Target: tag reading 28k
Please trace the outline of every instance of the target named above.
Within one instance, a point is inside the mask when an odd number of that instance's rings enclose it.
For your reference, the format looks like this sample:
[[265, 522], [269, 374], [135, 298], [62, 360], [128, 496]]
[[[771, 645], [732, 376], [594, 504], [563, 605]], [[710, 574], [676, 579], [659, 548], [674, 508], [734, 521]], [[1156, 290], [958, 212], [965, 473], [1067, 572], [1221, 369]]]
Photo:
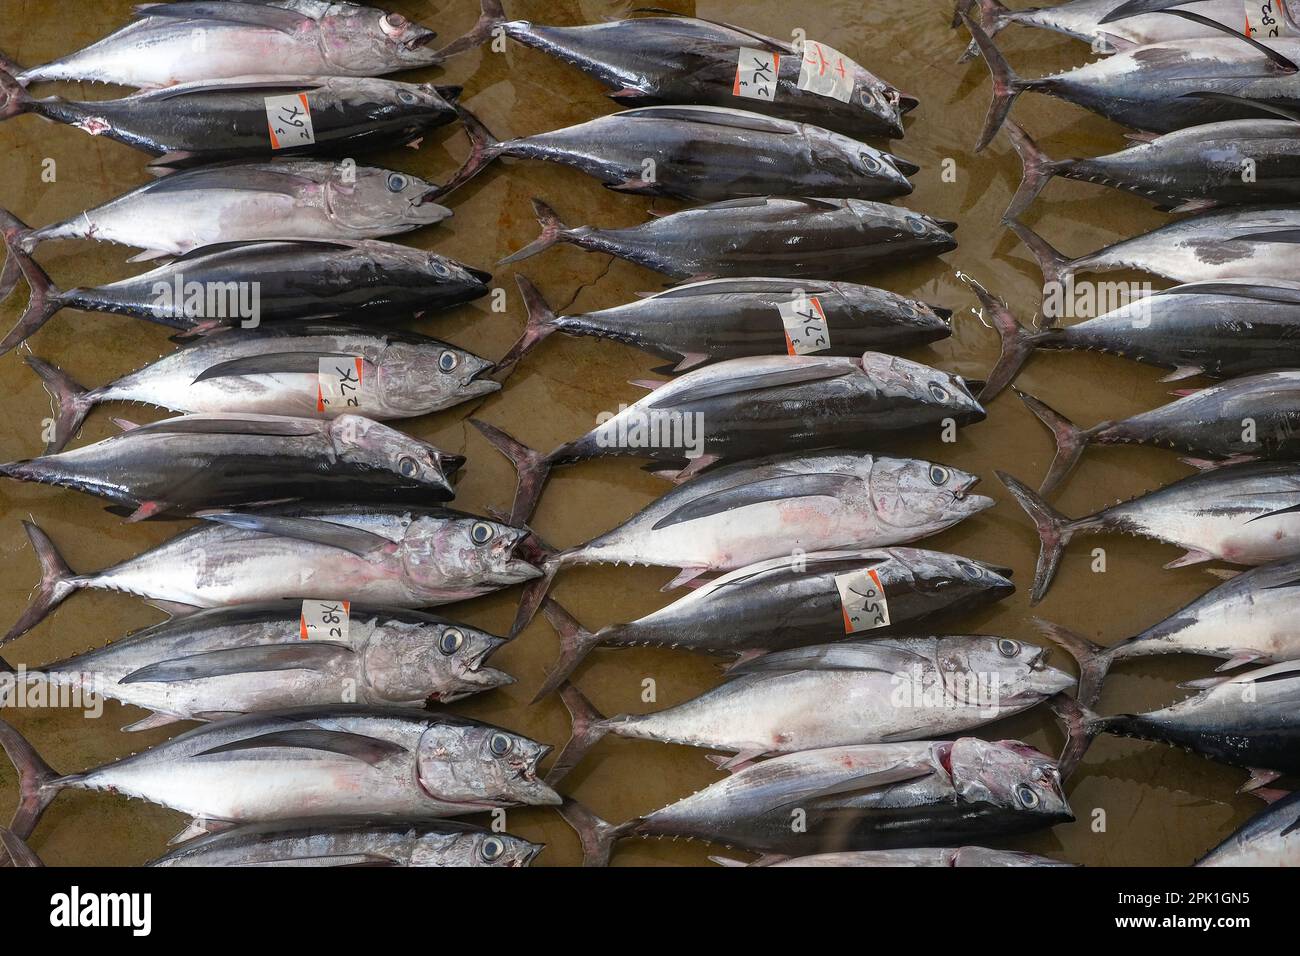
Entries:
[[835, 581], [841, 600], [845, 632], [850, 634], [886, 626], [890, 623], [887, 599], [878, 573], [873, 567], [836, 575]]
[[302, 640], [315, 639], [347, 642], [349, 636], [350, 624], [350, 601], [303, 600], [300, 617], [300, 636]]

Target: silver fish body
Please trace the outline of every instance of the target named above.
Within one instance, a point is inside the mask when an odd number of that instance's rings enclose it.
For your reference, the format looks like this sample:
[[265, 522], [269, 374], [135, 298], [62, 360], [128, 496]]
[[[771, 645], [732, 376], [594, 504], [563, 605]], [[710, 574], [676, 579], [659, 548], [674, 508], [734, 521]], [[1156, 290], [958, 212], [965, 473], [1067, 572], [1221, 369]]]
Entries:
[[[872, 850], [832, 852], [795, 857], [773, 855], [763, 856], [748, 866], [809, 868], [892, 867], [963, 868], [974, 867], [1060, 867], [1073, 865], [1034, 854], [1016, 851], [998, 850], [975, 846], [940, 848], [936, 847], [889, 850]], [[746, 865], [726, 858], [712, 857], [713, 862], [728, 866]]]
[[1296, 866], [1300, 859], [1300, 794], [1292, 793], [1282, 798], [1255, 816], [1195, 864], [1200, 867], [1282, 866]]
[[301, 603], [285, 602], [204, 610], [146, 628], [98, 649], [47, 664], [24, 668], [15, 681], [34, 681], [100, 695], [151, 711], [151, 715], [125, 729], [151, 729], [178, 721], [215, 719], [236, 714], [338, 702], [345, 688], [353, 688], [358, 704], [420, 706], [431, 700], [446, 704], [514, 681], [484, 662], [505, 641], [479, 630], [419, 611], [370, 607], [337, 601], [332, 619], [346, 622], [331, 629], [307, 622]]
[[10, 829], [21, 838], [29, 836], [46, 806], [64, 789], [106, 791], [135, 797], [185, 813], [199, 826], [343, 816], [408, 821], [457, 816], [504, 806], [558, 804], [561, 798], [537, 777], [537, 764], [550, 748], [527, 738], [478, 721], [404, 708], [380, 708], [339, 704], [247, 715], [205, 724], [139, 753], [80, 773], [59, 775], [47, 766], [15, 729], [0, 721], [0, 741], [20, 772], [22, 800]]
[[[46, 453], [60, 451], [95, 405], [111, 402], [143, 403], [183, 413], [238, 413], [333, 418], [350, 413], [381, 421], [426, 415], [499, 390], [501, 384], [485, 376], [495, 364], [457, 347], [418, 333], [319, 323], [265, 323], [254, 329], [216, 329], [160, 359], [104, 385], [86, 390], [60, 369], [31, 355], [25, 359], [41, 378], [54, 403], [56, 431]], [[321, 362], [361, 360], [361, 387], [350, 404], [323, 401], [321, 390]]]
[[264, 3], [164, 3], [145, 6], [132, 23], [82, 50], [46, 64], [19, 72], [18, 79], [24, 84], [60, 80], [85, 81], [153, 88], [189, 81], [264, 73], [270, 68], [292, 75], [370, 76], [436, 64], [440, 58], [426, 46], [436, 34], [396, 13], [351, 3], [320, 0], [268, 0]]

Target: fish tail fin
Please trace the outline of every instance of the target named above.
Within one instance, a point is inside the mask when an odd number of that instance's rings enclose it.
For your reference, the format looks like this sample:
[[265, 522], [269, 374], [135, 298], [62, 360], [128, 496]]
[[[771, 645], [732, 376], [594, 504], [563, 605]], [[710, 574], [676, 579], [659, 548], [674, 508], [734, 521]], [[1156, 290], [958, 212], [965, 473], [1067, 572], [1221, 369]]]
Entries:
[[6, 299], [16, 286], [21, 274], [18, 264], [12, 253], [12, 248], [24, 245], [30, 237], [32, 231], [30, 227], [7, 210], [0, 207], [0, 232], [6, 248], [6, 258], [3, 268], [0, 272], [0, 300]]
[[1032, 138], [1014, 121], [1007, 120], [1003, 128], [1020, 158], [1023, 171], [1022, 180], [1003, 216], [1003, 221], [1016, 218], [1027, 209], [1042, 190], [1064, 165], [1064, 161], [1054, 161], [1040, 150]]
[[992, 82], [992, 98], [983, 130], [975, 148], [977, 152], [982, 151], [994, 137], [1009, 113], [1016, 99], [1027, 87], [1025, 81], [1018, 77], [993, 43], [988, 33], [965, 12], [959, 11], [959, 16], [970, 32], [973, 40], [989, 69]]
[[1019, 323], [1004, 303], [990, 293], [980, 283], [967, 277], [968, 284], [979, 300], [985, 314], [1000, 337], [1001, 347], [999, 358], [987, 377], [979, 395], [980, 403], [986, 403], [995, 397], [1013, 381], [1033, 351], [1035, 342], [1040, 338], [1039, 334], [1031, 332]]
[[536, 507], [551, 467], [551, 458], [527, 447], [513, 438], [504, 431], [478, 419], [469, 419], [472, 423], [494, 447], [512, 462], [517, 472], [517, 486], [510, 517], [510, 524], [521, 525], [528, 521]]
[[1035, 618], [1031, 621], [1047, 638], [1068, 652], [1076, 661], [1080, 670], [1080, 679], [1076, 695], [1078, 702], [1087, 707], [1095, 706], [1100, 694], [1101, 685], [1114, 659], [1113, 649], [1102, 646], [1071, 630], [1046, 620]]
[[49, 766], [20, 732], [5, 721], [0, 720], [0, 743], [19, 775], [19, 802], [9, 829], [21, 840], [26, 840], [32, 833], [45, 809], [62, 788], [62, 777]]
[[634, 819], [619, 825], [610, 824], [596, 815], [579, 802], [571, 798], [565, 798], [558, 812], [579, 837], [583, 853], [583, 866], [608, 866], [615, 843], [633, 830], [639, 821]]
[[481, 0], [481, 15], [473, 28], [467, 33], [453, 41], [436, 53], [438, 59], [443, 60], [481, 45], [492, 38], [498, 27], [503, 26], [507, 20], [501, 0]]
[[1056, 447], [1056, 452], [1038, 493], [1044, 496], [1049, 495], [1059, 487], [1061, 483], [1077, 464], [1094, 433], [1094, 429], [1082, 429], [1042, 401], [1027, 393], [1016, 390], [1022, 401], [1052, 433]]
[[8, 68], [2, 56], [0, 56], [0, 120], [8, 119], [22, 114], [30, 109], [34, 99]]
[[33, 628], [64, 600], [81, 587], [74, 573], [64, 560], [46, 534], [32, 522], [24, 520], [23, 525], [40, 563], [41, 579], [35, 596], [20, 618], [0, 641], [0, 645], [10, 642]]
[[[1003, 30], [1013, 18], [1015, 12], [1006, 7], [997, 0], [958, 0], [953, 15], [951, 25], [954, 29], [961, 26], [961, 13], [969, 14], [978, 3], [980, 10], [980, 23], [987, 35], [991, 38]], [[981, 54], [978, 46], [973, 39], [956, 62], [965, 63], [975, 58]]]
[[[1042, 272], [1044, 287], [1062, 285], [1070, 272], [1073, 260], [1058, 251], [1034, 231], [1014, 218], [1004, 220], [1005, 224], [1020, 240], [1034, 257]], [[1049, 314], [1045, 311], [1044, 318], [1048, 325], [1054, 324], [1055, 316]]]
[[577, 688], [566, 680], [559, 684], [560, 697], [569, 712], [572, 724], [571, 736], [548, 772], [546, 779], [547, 784], [553, 786], [570, 773], [590, 749], [608, 733], [609, 725], [604, 717]]
[[549, 558], [542, 563], [543, 575], [525, 584], [511, 629], [509, 637], [513, 639], [530, 623], [543, 603], [552, 586], [561, 564], [553, 558]]
[[547, 675], [545, 682], [531, 702], [535, 703], [558, 688], [592, 649], [601, 643], [598, 634], [586, 630], [569, 612], [554, 600], [547, 598], [542, 605], [543, 612], [560, 639], [561, 653], [555, 664]]
[[1104, 720], [1081, 703], [1063, 693], [1059, 693], [1049, 699], [1048, 704], [1065, 727], [1066, 741], [1058, 762], [1058, 767], [1062, 780], [1067, 779], [1077, 767], [1092, 742], [1104, 727]]
[[1039, 603], [1050, 585], [1065, 549], [1077, 528], [1078, 523], [1057, 511], [1048, 504], [1038, 495], [1012, 476], [1002, 471], [996, 471], [997, 475], [1013, 496], [1034, 522], [1040, 539], [1040, 548], [1030, 600], [1031, 606]]
[[528, 278], [522, 275], [516, 275], [516, 283], [525, 305], [527, 316], [525, 329], [507, 353], [497, 364], [496, 370], [510, 369], [550, 334], [558, 329], [556, 316], [542, 294]]
[[0, 848], [9, 857], [10, 865], [16, 867], [44, 867], [44, 863], [30, 847], [27, 843], [7, 828], [0, 827]]
[[55, 314], [63, 307], [62, 293], [38, 264], [24, 251], [16, 245], [7, 244], [8, 258], [3, 270], [6, 278], [11, 267], [28, 282], [31, 294], [29, 303], [15, 325], [0, 343], [0, 355], [5, 354], [37, 331]]
[[423, 201], [438, 200], [450, 194], [472, 179], [499, 155], [500, 142], [476, 116], [465, 107], [459, 105], [455, 108], [470, 141], [471, 149], [470, 154], [460, 169], [442, 186], [432, 190], [423, 197]]
[[571, 230], [565, 225], [551, 206], [540, 199], [534, 198], [532, 202], [535, 214], [542, 228], [541, 233], [536, 240], [514, 253], [500, 260], [500, 264], [508, 264], [528, 258], [560, 242], [571, 238]]
[[2, 51], [0, 51], [0, 69], [14, 78], [15, 82], [24, 87], [28, 85], [27, 81], [21, 79], [22, 75], [26, 72], [26, 69]]
[[51, 399], [55, 416], [55, 433], [45, 450], [46, 454], [52, 454], [61, 450], [74, 435], [95, 403], [93, 394], [75, 381], [60, 368], [34, 355], [28, 355], [25, 361], [41, 379]]

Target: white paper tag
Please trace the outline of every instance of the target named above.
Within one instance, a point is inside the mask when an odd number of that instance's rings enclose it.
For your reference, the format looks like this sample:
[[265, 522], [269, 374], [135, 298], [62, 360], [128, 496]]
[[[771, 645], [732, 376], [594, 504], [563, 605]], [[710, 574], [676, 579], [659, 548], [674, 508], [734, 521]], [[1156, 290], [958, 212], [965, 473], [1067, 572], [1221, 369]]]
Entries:
[[1244, 0], [1245, 22], [1243, 32], [1249, 37], [1260, 39], [1275, 38], [1289, 34], [1284, 13], [1278, 8], [1286, 0]]
[[776, 94], [780, 55], [775, 52], [742, 47], [739, 51], [738, 64], [733, 87], [733, 94], [741, 97], [769, 101], [773, 101]]
[[800, 355], [823, 351], [831, 346], [827, 320], [818, 297], [798, 294], [791, 301], [778, 306], [784, 327], [788, 355]]
[[342, 356], [318, 359], [317, 411], [321, 412], [330, 409], [359, 407], [362, 393], [364, 360], [358, 356]]
[[890, 622], [886, 595], [878, 573], [875, 568], [866, 568], [835, 576], [835, 582], [840, 594], [845, 632], [849, 634], [887, 626]]
[[306, 92], [265, 98], [265, 106], [272, 148], [276, 150], [316, 143], [310, 107]]
[[341, 601], [303, 600], [300, 615], [300, 636], [302, 640], [314, 639], [346, 642], [349, 636], [350, 622], [350, 601]]
[[857, 64], [831, 47], [814, 41], [805, 41], [800, 73], [797, 84], [798, 88], [822, 95], [832, 97], [846, 103], [851, 100], [854, 87], [854, 74]]

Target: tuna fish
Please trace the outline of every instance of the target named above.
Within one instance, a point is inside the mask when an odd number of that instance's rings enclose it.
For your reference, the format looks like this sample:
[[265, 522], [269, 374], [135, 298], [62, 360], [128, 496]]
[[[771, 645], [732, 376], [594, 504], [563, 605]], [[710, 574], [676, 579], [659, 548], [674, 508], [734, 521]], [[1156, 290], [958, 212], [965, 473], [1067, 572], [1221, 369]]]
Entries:
[[[585, 865], [605, 865], [619, 839], [663, 837], [698, 839], [756, 852], [799, 856], [833, 851], [964, 845], [972, 839], [1027, 832], [1073, 820], [1055, 761], [1019, 741], [991, 742], [965, 736], [954, 741], [875, 744], [804, 751], [757, 762], [669, 806], [615, 826], [600, 819], [572, 800], [565, 801], [560, 811], [581, 837]], [[791, 827], [791, 813], [803, 809], [805, 828]]]
[[[1253, 119], [1213, 123], [1176, 131], [1097, 158], [1050, 160], [1021, 128], [1008, 120], [1005, 128], [1021, 159], [1025, 176], [1006, 212], [1005, 219], [1019, 216], [1054, 176], [1097, 183], [1141, 195], [1174, 212], [1197, 212], [1220, 205], [1300, 202], [1300, 123], [1295, 119]], [[1254, 170], [1251, 179], [1242, 175], [1245, 169]]]
[[1060, 763], [1062, 775], [1068, 777], [1095, 736], [1103, 733], [1162, 743], [1187, 749], [1215, 761], [1250, 770], [1252, 775], [1243, 789], [1257, 788], [1284, 774], [1300, 772], [1300, 751], [1296, 715], [1300, 700], [1300, 661], [1290, 661], [1255, 669], [1236, 676], [1223, 676], [1195, 682], [1190, 686], [1204, 688], [1187, 699], [1150, 713], [1099, 716], [1062, 694], [1052, 706], [1066, 724], [1068, 737]]
[[440, 199], [466, 183], [500, 156], [548, 161], [571, 166], [596, 178], [613, 191], [705, 202], [743, 197], [780, 196], [875, 199], [906, 195], [913, 191], [907, 176], [920, 170], [919, 166], [829, 130], [736, 109], [705, 106], [660, 106], [624, 111], [571, 127], [501, 142], [467, 109], [458, 111], [471, 140], [471, 156], [451, 181], [430, 193], [430, 199]]
[[53, 770], [15, 728], [0, 720], [0, 741], [19, 773], [20, 801], [10, 828], [21, 840], [29, 837], [47, 806], [64, 790], [108, 791], [138, 798], [185, 813], [195, 820], [183, 838], [244, 823], [352, 815], [364, 819], [414, 821], [462, 815], [499, 807], [560, 804], [561, 798], [537, 777], [537, 764], [551, 748], [500, 728], [464, 718], [397, 707], [333, 706], [290, 709], [237, 717], [200, 726], [142, 752], [83, 772], [63, 775]]
[[1084, 430], [1033, 396], [1021, 393], [1020, 397], [1052, 433], [1058, 450], [1038, 493], [1049, 496], [1069, 474], [1089, 445], [1146, 445], [1169, 448], [1194, 457], [1186, 460], [1202, 468], [1255, 460], [1294, 460], [1300, 457], [1300, 372], [1288, 370], [1262, 373], [1187, 392], [1181, 398], [1162, 407], [1118, 421], [1104, 421]]
[[452, 122], [456, 115], [452, 102], [459, 96], [460, 88], [398, 83], [386, 80], [307, 76], [303, 77], [251, 76], [222, 80], [205, 80], [111, 100], [76, 101], [55, 97], [36, 98], [0, 69], [0, 120], [28, 113], [115, 140], [159, 157], [150, 164], [152, 171], [224, 160], [319, 155], [349, 156], [372, 150], [417, 144], [428, 131]]
[[318, 505], [310, 507], [278, 506], [251, 511], [205, 513], [207, 521], [134, 558], [98, 572], [77, 575], [67, 565], [43, 531], [30, 522], [23, 523], [41, 564], [41, 580], [36, 597], [0, 644], [27, 633], [70, 594], [88, 587], [132, 593], [173, 614], [187, 614], [196, 609], [294, 598], [343, 599], [384, 606], [418, 608], [468, 599], [541, 575], [520, 553], [533, 553], [527, 531], [447, 509], [394, 506]]
[[[45, 240], [90, 239], [145, 249], [130, 262], [187, 254], [203, 246], [263, 240], [366, 240], [404, 233], [452, 215], [448, 209], [419, 201], [430, 185], [406, 174], [372, 167], [357, 167], [355, 183], [342, 165], [312, 160], [226, 164], [177, 172], [141, 186], [105, 204], [58, 223], [32, 229], [5, 211], [0, 219], [6, 244], [30, 253]], [[7, 296], [16, 278], [12, 264], [5, 269], [6, 282], [0, 293]]]
[[1234, 465], [1192, 475], [1162, 488], [1078, 518], [1064, 516], [1011, 476], [999, 471], [998, 476], [1035, 523], [1041, 543], [1030, 604], [1037, 604], [1048, 589], [1066, 546], [1076, 534], [1099, 533], [1131, 534], [1183, 547], [1187, 553], [1164, 566], [1169, 569], [1216, 559], [1239, 565], [1257, 565], [1300, 555], [1300, 510], [1295, 507], [1300, 490], [1300, 463], [1257, 462]]
[[403, 320], [486, 296], [491, 275], [434, 253], [397, 244], [377, 241], [318, 240], [293, 242], [265, 242], [200, 249], [143, 274], [95, 288], [61, 290], [28, 255], [11, 247], [10, 258], [29, 286], [32, 298], [16, 324], [0, 344], [0, 355], [22, 342], [65, 307], [124, 315], [186, 331], [202, 331], [228, 326], [258, 327], [262, 321], [339, 318], [362, 322]]
[[[1270, 38], [1266, 43], [1242, 35], [1232, 27], [1217, 26], [1221, 36], [1162, 41], [1126, 49], [1076, 69], [1030, 80], [1018, 77], [981, 28], [962, 14], [992, 75], [993, 98], [977, 150], [989, 144], [1021, 92], [1033, 91], [1059, 97], [1133, 129], [1162, 132], [1232, 119], [1246, 119], [1258, 116], [1260, 102], [1293, 110], [1300, 108], [1296, 79], [1300, 37]], [[1213, 28], [1213, 21], [1202, 18], [1196, 22]]]
[[888, 458], [861, 453], [830, 451], [783, 455], [719, 466], [687, 480], [617, 527], [582, 544], [546, 555], [543, 577], [525, 590], [512, 633], [516, 634], [530, 621], [558, 571], [569, 566], [597, 563], [632, 564], [679, 568], [680, 574], [663, 589], [689, 584], [706, 573], [734, 571], [770, 559], [830, 550], [869, 548], [903, 544], [940, 532], [993, 506], [993, 499], [970, 493], [980, 478], [965, 472], [922, 460]]
[[[84, 389], [58, 367], [29, 354], [24, 361], [39, 375], [53, 402], [55, 430], [45, 453], [58, 452], [71, 439], [94, 406], [107, 402], [144, 403], [183, 413], [229, 413], [335, 417], [354, 414], [377, 420], [417, 417], [499, 391], [501, 383], [485, 376], [497, 366], [460, 348], [414, 332], [372, 330], [352, 326], [318, 323], [266, 323], [252, 329], [215, 329], [138, 370], [96, 388]], [[321, 363], [360, 360], [360, 388], [347, 403], [323, 400]]]
[[1048, 327], [1031, 331], [1020, 325], [1004, 305], [973, 281], [969, 283], [983, 305], [983, 311], [1002, 339], [1000, 357], [979, 397], [986, 403], [1002, 391], [1036, 350], [1074, 350], [1103, 352], [1172, 369], [1165, 382], [1203, 374], [1222, 377], [1241, 375], [1300, 364], [1300, 281], [1237, 279], [1180, 285], [1128, 302], [1100, 316], [1066, 327]]
[[[452, 477], [465, 460], [384, 425], [350, 413], [330, 420], [256, 415], [204, 414], [177, 417], [141, 426], [123, 421], [124, 433], [74, 450], [0, 465], [0, 476], [66, 487], [102, 497], [129, 514], [128, 520], [186, 516], [197, 510], [283, 501], [440, 501], [455, 497]], [[350, 360], [343, 372], [356, 372]]]
[[604, 456], [632, 456], [662, 462], [690, 461], [683, 478], [721, 459], [734, 460], [759, 456], [772, 448], [772, 435], [780, 434], [784, 449], [869, 446], [905, 432], [935, 427], [947, 419], [961, 425], [981, 421], [986, 415], [962, 377], [897, 357], [867, 352], [858, 359], [810, 356], [776, 356], [735, 359], [698, 369], [671, 381], [641, 383], [652, 389], [649, 394], [585, 434], [545, 455], [528, 448], [493, 426], [471, 419], [493, 445], [511, 460], [519, 473], [512, 522], [523, 523], [531, 516], [550, 471], [556, 466]]
[[338, 702], [343, 687], [354, 688], [357, 703], [423, 707], [427, 700], [448, 703], [515, 681], [508, 675], [484, 664], [504, 640], [479, 630], [419, 611], [369, 607], [343, 602], [302, 602], [283, 602], [205, 610], [146, 628], [104, 647], [44, 665], [24, 668], [12, 676], [11, 699], [19, 683], [32, 681], [106, 697], [151, 711], [149, 716], [122, 729], [129, 731], [152, 729], [185, 720], [211, 720], [242, 713]]
[[928, 848], [831, 852], [789, 858], [778, 854], [767, 854], [749, 864], [723, 857], [710, 857], [711, 861], [723, 866], [826, 868], [857, 867], [1064, 867], [1073, 865], [1033, 854], [1015, 851], [997, 850], [974, 846], [950, 848]]
[[525, 259], [563, 241], [591, 251], [612, 255], [679, 279], [761, 275], [826, 278], [869, 267], [942, 254], [957, 247], [951, 233], [957, 225], [891, 205], [855, 199], [757, 197], [725, 201], [672, 213], [631, 228], [605, 229], [588, 226], [569, 228], [549, 205], [535, 198], [532, 204], [543, 231], [537, 240], [501, 261], [505, 264]]
[[1014, 592], [1009, 570], [954, 555], [908, 548], [788, 554], [737, 569], [697, 588], [670, 605], [630, 623], [610, 625], [595, 632], [586, 631], [554, 602], [547, 601], [546, 613], [560, 637], [561, 655], [535, 700], [553, 691], [593, 648], [658, 646], [732, 655], [742, 662], [760, 653], [824, 642], [837, 633], [877, 636], [912, 631], [937, 616], [993, 603]]
[[533, 284], [521, 274], [515, 277], [529, 315], [524, 333], [500, 365], [507, 368], [554, 331], [577, 336], [594, 336], [630, 344], [671, 361], [659, 373], [680, 372], [714, 361], [772, 354], [821, 354], [857, 357], [865, 351], [894, 351], [939, 340], [951, 334], [951, 311], [868, 286], [849, 283], [763, 278], [719, 279], [681, 285], [618, 307], [575, 315], [556, 316]]
[[[724, 751], [735, 755], [718, 764], [726, 770], [766, 756], [831, 747], [916, 740], [959, 733], [1022, 711], [1074, 686], [1074, 679], [1046, 664], [1047, 650], [996, 636], [943, 636], [848, 640], [767, 653], [729, 668], [724, 683], [688, 701], [656, 712], [603, 717], [573, 685], [565, 684], [560, 694], [573, 719], [573, 735], [548, 772], [547, 782], [553, 785], [573, 770], [592, 747], [609, 734]], [[867, 614], [879, 607], [867, 597]]]
[[1116, 661], [1168, 654], [1194, 654], [1223, 659], [1219, 672], [1254, 663], [1268, 664], [1300, 659], [1300, 643], [1294, 627], [1300, 581], [1300, 559], [1287, 559], [1255, 568], [1233, 577], [1151, 627], [1108, 647], [1101, 647], [1081, 635], [1046, 621], [1037, 622], [1047, 636], [1063, 647], [1080, 663], [1080, 684], [1076, 699], [1088, 707], [1096, 705], [1105, 675]]
[[193, 80], [245, 76], [275, 70], [284, 75], [352, 76], [365, 77], [440, 63], [440, 55], [427, 48], [437, 34], [399, 14], [351, 3], [322, 0], [266, 0], [262, 2], [167, 2], [150, 4], [138, 10], [136, 21], [76, 53], [31, 69], [13, 68], [21, 84], [65, 80], [154, 88]]
[[1259, 813], [1195, 864], [1200, 867], [1286, 866], [1293, 867], [1300, 863], [1300, 792], [1282, 795], [1267, 809]]
[[802, 47], [739, 27], [660, 10], [645, 10], [656, 15], [570, 27], [552, 27], [524, 21], [508, 21], [500, 0], [482, 0], [482, 16], [473, 31], [438, 52], [445, 58], [502, 34], [572, 65], [606, 86], [615, 100], [624, 105], [692, 104], [743, 108], [797, 122], [810, 123], [854, 136], [903, 136], [902, 116], [919, 103], [839, 52], [820, 42], [806, 41]]

